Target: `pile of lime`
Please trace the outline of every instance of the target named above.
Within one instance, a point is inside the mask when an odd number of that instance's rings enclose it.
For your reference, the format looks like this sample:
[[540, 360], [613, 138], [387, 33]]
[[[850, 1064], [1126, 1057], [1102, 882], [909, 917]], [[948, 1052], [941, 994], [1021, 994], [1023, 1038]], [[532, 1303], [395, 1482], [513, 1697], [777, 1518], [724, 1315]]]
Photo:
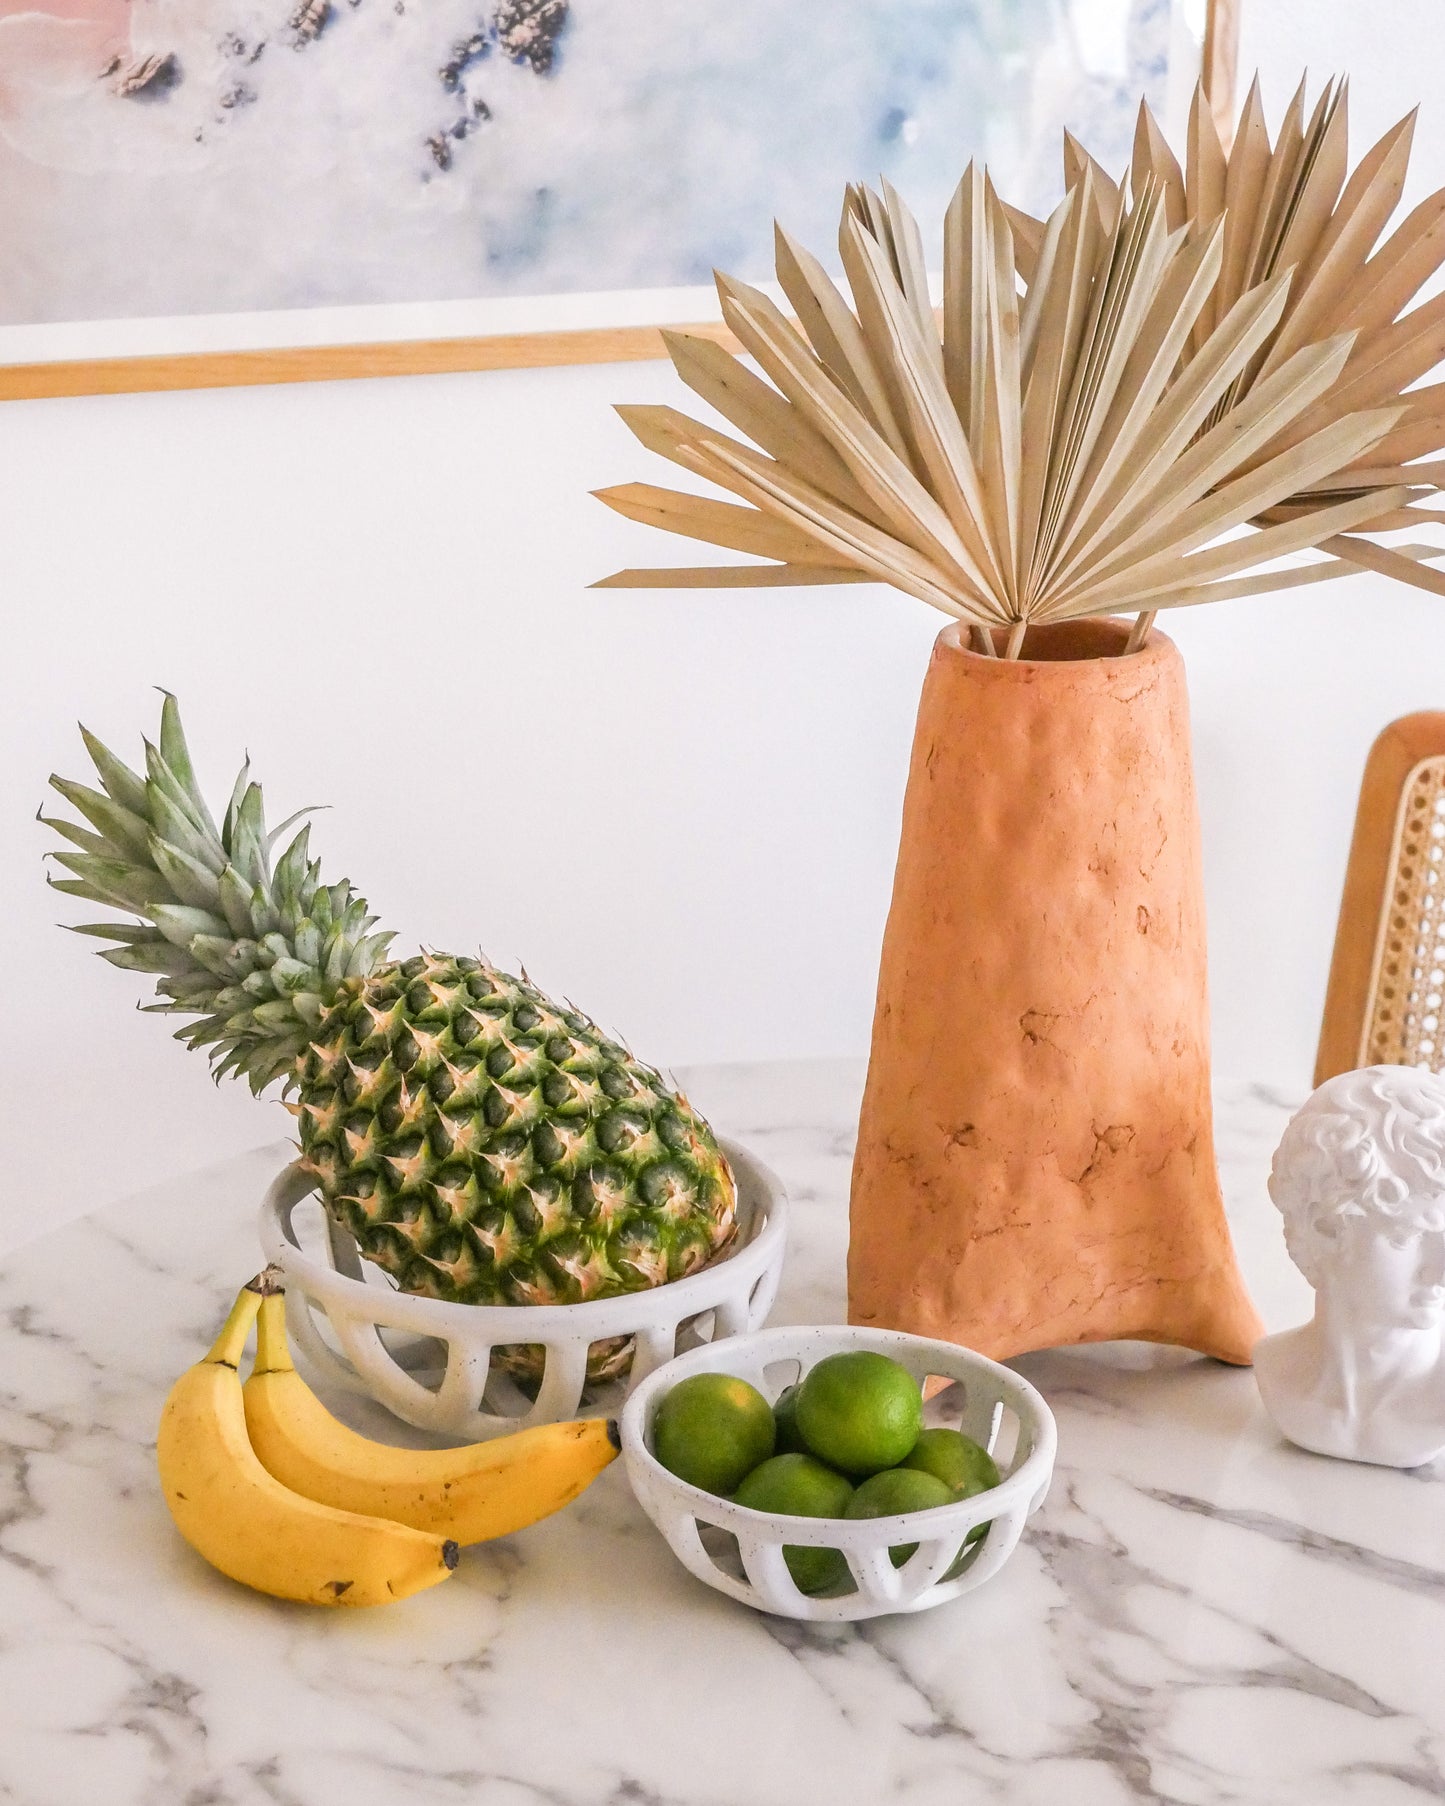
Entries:
[[[955, 1428], [924, 1428], [920, 1386], [903, 1365], [875, 1351], [855, 1350], [826, 1357], [782, 1393], [774, 1406], [749, 1382], [720, 1372], [693, 1375], [674, 1386], [659, 1403], [653, 1427], [654, 1453], [665, 1468], [693, 1486], [756, 1510], [800, 1517], [852, 1520], [939, 1508], [976, 1495], [1001, 1483], [997, 1464], [984, 1448]], [[846, 1561], [838, 1549], [785, 1544], [783, 1557], [799, 1590], [811, 1596], [841, 1590], [852, 1582]], [[972, 1530], [946, 1578], [958, 1571], [969, 1548], [989, 1527], [984, 1523]], [[899, 1567], [914, 1553], [917, 1543], [891, 1548], [892, 1563]]]

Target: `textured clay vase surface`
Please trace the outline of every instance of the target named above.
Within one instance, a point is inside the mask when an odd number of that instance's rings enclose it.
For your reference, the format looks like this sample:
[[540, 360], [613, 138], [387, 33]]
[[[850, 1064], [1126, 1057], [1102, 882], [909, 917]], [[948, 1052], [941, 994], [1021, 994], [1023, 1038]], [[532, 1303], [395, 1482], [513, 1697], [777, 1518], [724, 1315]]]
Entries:
[[962, 1343], [996, 1359], [1043, 1347], [1127, 1337], [1176, 1344], [1244, 1365], [1263, 1330], [1239, 1278], [1221, 1202], [1213, 1148], [1201, 859], [1183, 664], [1173, 643], [1156, 631], [1137, 652], [1122, 657], [1128, 622], [1085, 620], [1032, 630], [1017, 662], [976, 654], [953, 625], [936, 642], [920, 706], [880, 977], [869, 1071], [853, 1177], [849, 1263], [849, 1320]]

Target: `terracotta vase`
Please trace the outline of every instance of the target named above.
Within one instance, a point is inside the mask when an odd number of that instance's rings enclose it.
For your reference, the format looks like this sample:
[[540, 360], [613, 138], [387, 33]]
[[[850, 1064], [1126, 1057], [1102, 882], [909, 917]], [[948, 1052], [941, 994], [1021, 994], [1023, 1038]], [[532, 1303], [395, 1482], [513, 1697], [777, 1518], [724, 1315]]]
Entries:
[[850, 1320], [957, 1341], [998, 1359], [1042, 1347], [1125, 1337], [1172, 1343], [1244, 1365], [1263, 1331], [1237, 1270], [1220, 1197], [1213, 1147], [1201, 859], [1183, 664], [1173, 643], [1156, 631], [1140, 651], [1121, 657], [1129, 624], [1095, 619], [1032, 630], [1018, 662], [980, 656], [951, 625], [935, 644], [916, 730], [853, 1177], [848, 1284]]

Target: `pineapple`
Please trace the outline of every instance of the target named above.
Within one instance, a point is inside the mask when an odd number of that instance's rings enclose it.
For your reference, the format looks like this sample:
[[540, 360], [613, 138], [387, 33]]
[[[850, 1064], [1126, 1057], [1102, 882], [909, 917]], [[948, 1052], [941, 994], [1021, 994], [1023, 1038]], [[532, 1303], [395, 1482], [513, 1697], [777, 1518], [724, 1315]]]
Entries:
[[[76, 931], [114, 943], [100, 955], [121, 968], [157, 975], [158, 1011], [191, 1017], [176, 1038], [209, 1050], [214, 1073], [243, 1075], [257, 1093], [279, 1079], [297, 1123], [303, 1165], [314, 1175], [328, 1213], [404, 1291], [448, 1301], [488, 1304], [571, 1303], [656, 1286], [696, 1270], [729, 1247], [735, 1228], [735, 1183], [711, 1130], [682, 1096], [579, 1012], [479, 958], [429, 953], [398, 961], [349, 882], [322, 885], [304, 824], [272, 866], [271, 852], [299, 816], [267, 833], [261, 791], [244, 766], [218, 830], [196, 783], [175, 698], [165, 697], [158, 746], [147, 745], [144, 779], [81, 729], [103, 789], [51, 777], [51, 784], [89, 825], [42, 817], [71, 845], [52, 856], [72, 874], [54, 887], [136, 918], [81, 925]], [[593, 1348], [589, 1377], [611, 1378], [631, 1360], [629, 1338]], [[502, 1362], [524, 1377], [540, 1370], [536, 1347], [511, 1349]]]

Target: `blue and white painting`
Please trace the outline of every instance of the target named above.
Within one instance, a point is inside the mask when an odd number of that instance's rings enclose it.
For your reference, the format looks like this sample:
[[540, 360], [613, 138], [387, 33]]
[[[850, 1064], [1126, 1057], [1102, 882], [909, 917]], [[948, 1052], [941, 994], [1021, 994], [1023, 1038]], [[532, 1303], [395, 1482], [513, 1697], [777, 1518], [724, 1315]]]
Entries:
[[1198, 72], [1203, 0], [664, 0], [0, 0], [0, 320], [10, 324], [675, 287], [706, 282], [715, 266], [747, 278], [768, 274], [774, 217], [819, 249], [833, 242], [843, 184], [886, 173], [932, 229], [969, 157], [984, 157], [1004, 198], [1037, 211], [1058, 195], [1062, 128], [1069, 125], [1107, 165], [1123, 166], [1141, 93], [1177, 130]]

